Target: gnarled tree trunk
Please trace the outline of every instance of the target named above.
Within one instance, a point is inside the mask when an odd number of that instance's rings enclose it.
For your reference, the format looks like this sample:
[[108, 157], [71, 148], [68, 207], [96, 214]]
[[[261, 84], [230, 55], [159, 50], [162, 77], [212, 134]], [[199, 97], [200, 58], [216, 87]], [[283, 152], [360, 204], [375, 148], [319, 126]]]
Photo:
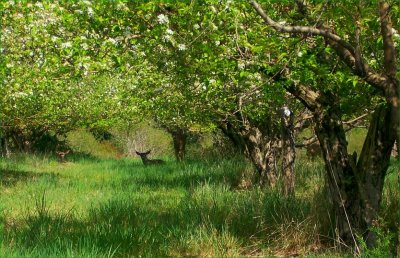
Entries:
[[392, 147], [396, 138], [396, 130], [394, 130], [395, 123], [392, 119], [393, 114], [397, 114], [397, 110], [387, 105], [378, 107], [376, 110], [370, 125], [357, 166], [357, 177], [359, 182], [362, 186], [360, 189], [360, 195], [363, 200], [360, 206], [361, 209], [360, 214], [360, 228], [364, 230], [363, 234], [368, 246], [374, 246], [375, 242], [375, 235], [370, 230], [373, 223], [377, 219], [383, 190], [385, 176], [389, 165]]
[[340, 239], [345, 243], [353, 243], [357, 246], [355, 235], [357, 233], [362, 234], [368, 246], [373, 246], [375, 242], [375, 237], [371, 229], [374, 221], [378, 218], [378, 214], [383, 188], [384, 180], [389, 163], [391, 150], [395, 139], [395, 135], [392, 130], [390, 118], [393, 110], [389, 107], [385, 106], [380, 106], [376, 110], [373, 116], [363, 148], [358, 161], [355, 152], [352, 156], [347, 153], [347, 144], [344, 130], [342, 125], [336, 114], [328, 111], [316, 115], [316, 133], [321, 145], [322, 150], [327, 172], [327, 180], [335, 212], [337, 227]]
[[359, 186], [356, 177], [356, 172], [355, 157], [347, 154], [347, 143], [344, 129], [339, 117], [333, 112], [320, 110], [314, 113], [316, 122], [315, 129], [316, 134], [320, 143], [327, 173], [327, 183], [332, 201], [336, 222], [336, 226], [340, 242], [357, 246], [355, 234], [355, 227], [358, 227], [356, 222], [359, 216], [358, 211], [353, 210], [360, 205]]
[[255, 167], [259, 177], [259, 182], [261, 186], [268, 185], [271, 187], [275, 187], [278, 181], [277, 164], [277, 157], [279, 154], [278, 150], [279, 146], [279, 140], [275, 130], [272, 129], [272, 124], [259, 125], [257, 126], [246, 118], [241, 117], [240, 121], [241, 121], [240, 125], [235, 126], [231, 123], [226, 121], [220, 123], [220, 128], [225, 135], [232, 140], [235, 146], [239, 148], [239, 150], [244, 152], [245, 156], [249, 158], [252, 163]]

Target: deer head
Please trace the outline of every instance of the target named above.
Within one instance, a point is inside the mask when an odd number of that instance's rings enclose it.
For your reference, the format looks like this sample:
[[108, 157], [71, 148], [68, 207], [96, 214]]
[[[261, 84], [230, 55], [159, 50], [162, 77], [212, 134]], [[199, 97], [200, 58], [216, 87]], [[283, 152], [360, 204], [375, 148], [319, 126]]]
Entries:
[[64, 163], [65, 161], [65, 156], [71, 151], [69, 150], [68, 150], [64, 152], [62, 151], [56, 151], [57, 157], [58, 155], [58, 160], [60, 163]]

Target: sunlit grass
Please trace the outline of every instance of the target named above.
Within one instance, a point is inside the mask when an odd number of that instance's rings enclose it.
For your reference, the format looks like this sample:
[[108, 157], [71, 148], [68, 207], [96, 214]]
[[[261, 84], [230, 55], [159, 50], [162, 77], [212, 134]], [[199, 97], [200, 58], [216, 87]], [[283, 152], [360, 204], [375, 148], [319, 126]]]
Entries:
[[[332, 224], [328, 215], [329, 206], [324, 193], [323, 166], [320, 161], [299, 161], [296, 165], [297, 177], [296, 198], [284, 198], [278, 191], [262, 190], [257, 187], [248, 187], [252, 169], [247, 162], [239, 158], [215, 161], [189, 162], [180, 164], [170, 161], [164, 166], [144, 167], [139, 160], [125, 159], [117, 160], [70, 156], [67, 163], [58, 163], [54, 157], [32, 156], [23, 155], [9, 160], [1, 160], [0, 165], [1, 174], [0, 217], [2, 227], [0, 256], [72, 256], [99, 257], [148, 255], [153, 256], [234, 256], [319, 254], [328, 252], [333, 245], [330, 238]], [[393, 196], [384, 200], [388, 209], [393, 209]]]

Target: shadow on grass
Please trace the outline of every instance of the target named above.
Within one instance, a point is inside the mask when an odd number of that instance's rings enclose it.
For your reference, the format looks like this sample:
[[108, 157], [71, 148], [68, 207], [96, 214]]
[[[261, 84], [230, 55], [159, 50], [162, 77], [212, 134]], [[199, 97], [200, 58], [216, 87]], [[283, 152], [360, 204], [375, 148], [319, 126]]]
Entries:
[[220, 166], [215, 165], [208, 167], [201, 166], [198, 164], [177, 164], [168, 164], [163, 166], [145, 167], [141, 164], [131, 168], [132, 172], [130, 173], [128, 178], [125, 178], [119, 182], [123, 188], [134, 184], [135, 185], [143, 187], [156, 188], [166, 188], [170, 189], [179, 188], [186, 188], [186, 189], [206, 183], [213, 182], [213, 184], [223, 184], [233, 188], [237, 187], [241, 180], [241, 176], [245, 171], [245, 166], [236, 166], [231, 164]]
[[5, 187], [11, 187], [15, 186], [18, 182], [28, 182], [35, 181], [39, 179], [43, 179], [44, 178], [49, 180], [47, 181], [57, 181], [59, 176], [58, 174], [50, 173], [37, 173], [25, 171], [16, 170], [4, 169], [0, 168], [0, 185], [4, 186]]
[[167, 231], [165, 225], [167, 215], [170, 219], [171, 214], [161, 213], [144, 208], [140, 204], [130, 203], [123, 201], [117, 200], [107, 202], [99, 207], [91, 208], [87, 219], [82, 219], [71, 213], [63, 214], [59, 213], [53, 214], [48, 211], [47, 207], [40, 207], [36, 210], [31, 211], [24, 219], [22, 223], [17, 223], [4, 227], [4, 244], [17, 245], [22, 253], [35, 254], [42, 254], [62, 256], [72, 251], [75, 255], [90, 254], [97, 257], [104, 256], [108, 257], [117, 256], [160, 255], [167, 255], [162, 247], [165, 242], [164, 235]]
[[[189, 194], [179, 205], [169, 208], [155, 208], [154, 204], [145, 205], [141, 202], [127, 199], [119, 199], [111, 200], [96, 207], [90, 208], [87, 219], [79, 219], [75, 214], [50, 214], [45, 206], [40, 206], [24, 219], [24, 225], [18, 224], [6, 228], [5, 241], [14, 243], [28, 252], [34, 251], [39, 254], [64, 255], [69, 252], [86, 254], [95, 250], [97, 256], [106, 256], [111, 253], [115, 256], [137, 256], [141, 255], [158, 256], [166, 256], [171, 255], [171, 251], [180, 253], [198, 241], [209, 244], [219, 243], [214, 247], [215, 249], [225, 245], [219, 241], [224, 241], [223, 235], [227, 234], [244, 241], [252, 236], [265, 237], [263, 231], [265, 225], [275, 225], [289, 221], [302, 221], [308, 213], [308, 206], [294, 200], [290, 205], [285, 207], [300, 212], [290, 213], [286, 210], [275, 208], [286, 200], [278, 196], [271, 196], [272, 200], [258, 203], [247, 196], [232, 195], [228, 192], [221, 192], [222, 196], [208, 195], [194, 197]], [[276, 220], [276, 216], [282, 217], [289, 216], [282, 221]], [[273, 215], [268, 214], [264, 211], [270, 211]], [[210, 229], [201, 233], [204, 228]], [[189, 255], [200, 255], [195, 252]], [[191, 242], [195, 236], [196, 241]]]

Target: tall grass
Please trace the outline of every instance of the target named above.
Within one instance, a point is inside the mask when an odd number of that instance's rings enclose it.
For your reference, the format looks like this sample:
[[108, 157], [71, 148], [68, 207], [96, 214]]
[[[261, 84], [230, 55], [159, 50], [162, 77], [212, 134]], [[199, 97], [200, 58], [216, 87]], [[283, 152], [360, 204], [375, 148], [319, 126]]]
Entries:
[[[323, 187], [323, 166], [317, 162], [297, 163], [298, 178], [297, 197], [287, 199], [278, 192], [244, 187], [243, 181], [249, 180], [250, 165], [239, 158], [215, 161], [190, 162], [179, 164], [170, 161], [164, 166], [144, 167], [138, 159], [105, 160], [81, 157], [70, 157], [69, 162], [60, 165], [53, 157], [21, 156], [11, 160], [0, 160], [1, 184], [0, 206], [1, 238], [0, 256], [63, 256], [108, 257], [131, 256], [234, 256], [319, 254], [328, 252], [334, 244], [331, 240], [332, 223], [328, 215], [329, 207]], [[388, 207], [385, 212], [393, 208], [389, 201], [384, 201]], [[387, 199], [393, 201], [388, 189]]]

